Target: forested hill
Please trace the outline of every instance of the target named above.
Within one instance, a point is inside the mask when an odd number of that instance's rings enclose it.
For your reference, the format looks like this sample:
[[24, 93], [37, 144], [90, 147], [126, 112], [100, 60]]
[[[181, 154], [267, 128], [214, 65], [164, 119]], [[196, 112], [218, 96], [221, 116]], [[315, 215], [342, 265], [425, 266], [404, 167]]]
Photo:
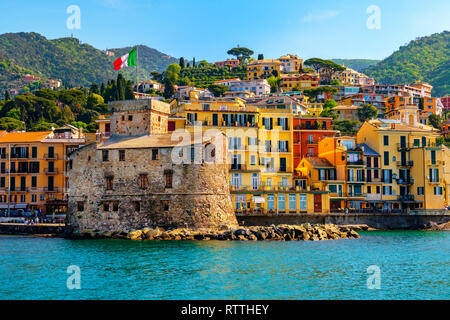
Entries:
[[390, 56], [377, 64], [365, 70], [364, 73], [374, 77], [379, 82], [383, 84], [406, 84], [420, 80], [428, 82], [433, 85], [433, 96], [442, 96], [450, 93], [450, 31], [433, 34], [434, 35], [419, 38], [400, 48]]
[[364, 70], [371, 66], [376, 65], [381, 60], [361, 59], [332, 59], [330, 60], [340, 65], [344, 64], [345, 66], [355, 70], [359, 72], [364, 72]]
[[[69, 87], [89, 85], [93, 82], [100, 83], [116, 78], [118, 72], [113, 70], [113, 61], [132, 48], [122, 48], [109, 50], [117, 54], [113, 56], [108, 56], [101, 50], [97, 49], [90, 45], [82, 43], [77, 38], [62, 38], [50, 40], [37, 33], [24, 33], [8, 33], [0, 35], [0, 88], [14, 88], [21, 77], [25, 73], [31, 73], [36, 76], [46, 79], [50, 78], [62, 80]], [[140, 79], [149, 79], [152, 71], [162, 72], [171, 63], [177, 62], [177, 59], [146, 46], [139, 46], [139, 59]], [[130, 68], [121, 71], [126, 78], [135, 79], [134, 68]]]

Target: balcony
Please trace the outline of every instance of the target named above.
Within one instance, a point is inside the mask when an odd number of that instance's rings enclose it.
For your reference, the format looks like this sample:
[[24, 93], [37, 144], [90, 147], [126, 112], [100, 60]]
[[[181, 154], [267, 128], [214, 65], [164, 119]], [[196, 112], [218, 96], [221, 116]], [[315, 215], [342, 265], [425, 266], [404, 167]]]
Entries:
[[51, 168], [45, 168], [44, 171], [44, 173], [48, 175], [59, 174], [59, 169], [57, 168], [49, 169]]
[[397, 184], [404, 185], [413, 185], [414, 183], [414, 179], [410, 177], [411, 178], [398, 178], [397, 180]]
[[399, 195], [398, 198], [399, 201], [404, 202], [409, 202], [414, 201], [414, 195]]
[[382, 198], [381, 194], [367, 194], [366, 197], [366, 199], [370, 201], [370, 200], [374, 201], [372, 200], [381, 200]]
[[49, 160], [58, 160], [59, 158], [57, 154], [44, 154], [44, 159]]
[[398, 167], [412, 167], [414, 164], [414, 162], [410, 160], [411, 161], [398, 161], [397, 164]]
[[49, 193], [62, 193], [64, 191], [63, 188], [59, 187], [45, 187], [44, 190], [44, 192]]
[[363, 160], [352, 161], [348, 160], [347, 163], [348, 166], [364, 166], [365, 164]]

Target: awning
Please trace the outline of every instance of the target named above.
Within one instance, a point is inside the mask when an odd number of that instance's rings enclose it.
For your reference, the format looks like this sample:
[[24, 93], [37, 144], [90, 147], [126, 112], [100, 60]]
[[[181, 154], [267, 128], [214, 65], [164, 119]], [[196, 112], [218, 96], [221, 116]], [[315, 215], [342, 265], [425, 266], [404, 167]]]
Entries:
[[252, 202], [257, 203], [265, 203], [265, 198], [260, 196], [253, 196], [252, 198]]

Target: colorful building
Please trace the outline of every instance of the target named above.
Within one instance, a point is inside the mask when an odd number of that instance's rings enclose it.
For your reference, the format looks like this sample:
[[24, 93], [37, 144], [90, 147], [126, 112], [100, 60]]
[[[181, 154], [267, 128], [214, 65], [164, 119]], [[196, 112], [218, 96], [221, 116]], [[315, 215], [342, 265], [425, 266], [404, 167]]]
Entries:
[[361, 107], [353, 105], [339, 105], [334, 108], [337, 116], [337, 120], [343, 121], [341, 120], [359, 121], [358, 112], [358, 111]]
[[247, 64], [247, 80], [263, 79], [268, 78], [275, 74], [279, 75], [281, 72], [281, 62], [275, 59], [265, 59], [261, 60], [253, 60]]
[[403, 211], [413, 209], [444, 209], [444, 192], [445, 186], [443, 176], [445, 160], [443, 147], [435, 143], [439, 134], [438, 130], [426, 125], [418, 124], [414, 126], [402, 123], [397, 120], [388, 120], [379, 119], [367, 121], [363, 124], [357, 135], [357, 142], [368, 146], [381, 156], [381, 190], [382, 210], [391, 211]]
[[308, 157], [318, 157], [318, 145], [320, 141], [328, 137], [333, 137], [339, 132], [332, 129], [331, 123], [333, 118], [309, 117], [305, 117], [295, 116], [293, 119], [293, 148], [294, 168], [297, 168], [303, 158]]
[[295, 55], [290, 54], [286, 54], [278, 59], [280, 61], [281, 65], [281, 69], [283, 72], [290, 73], [299, 72], [302, 70], [303, 64], [303, 59], [299, 58]]
[[0, 138], [1, 161], [0, 176], [0, 209], [29, 209], [40, 210], [45, 214], [65, 211], [67, 206], [67, 195], [66, 190], [68, 183], [66, 174], [69, 163], [66, 156], [85, 143], [85, 138], [81, 131], [68, 127], [64, 127], [53, 131], [43, 132], [13, 132], [3, 134]]
[[293, 91], [315, 88], [319, 87], [320, 77], [318, 73], [296, 73], [292, 74], [281, 74], [280, 88], [284, 91]]
[[220, 68], [221, 67], [223, 67], [227, 66], [231, 68], [235, 68], [235, 67], [239, 66], [239, 60], [235, 59], [228, 59], [225, 61], [221, 61], [215, 62], [215, 65]]

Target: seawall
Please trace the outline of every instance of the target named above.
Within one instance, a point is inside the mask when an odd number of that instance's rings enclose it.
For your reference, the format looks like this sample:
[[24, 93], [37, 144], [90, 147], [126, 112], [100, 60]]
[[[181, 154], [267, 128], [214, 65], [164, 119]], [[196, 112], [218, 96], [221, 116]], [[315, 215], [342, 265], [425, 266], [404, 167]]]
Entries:
[[355, 213], [341, 214], [337, 213], [335, 214], [327, 214], [275, 215], [271, 216], [263, 215], [237, 215], [239, 224], [245, 226], [267, 226], [273, 224], [286, 224], [299, 225], [304, 223], [319, 224], [354, 225], [366, 225], [372, 228], [379, 229], [422, 229], [430, 226], [434, 224], [442, 224], [450, 221], [450, 214], [444, 213], [421, 213], [399, 214], [385, 214], [363, 213]]
[[64, 233], [65, 226], [62, 224], [57, 225], [55, 224], [47, 224], [29, 225], [13, 223], [0, 223], [0, 234], [13, 234], [17, 235], [21, 234], [40, 235], [55, 235]]

